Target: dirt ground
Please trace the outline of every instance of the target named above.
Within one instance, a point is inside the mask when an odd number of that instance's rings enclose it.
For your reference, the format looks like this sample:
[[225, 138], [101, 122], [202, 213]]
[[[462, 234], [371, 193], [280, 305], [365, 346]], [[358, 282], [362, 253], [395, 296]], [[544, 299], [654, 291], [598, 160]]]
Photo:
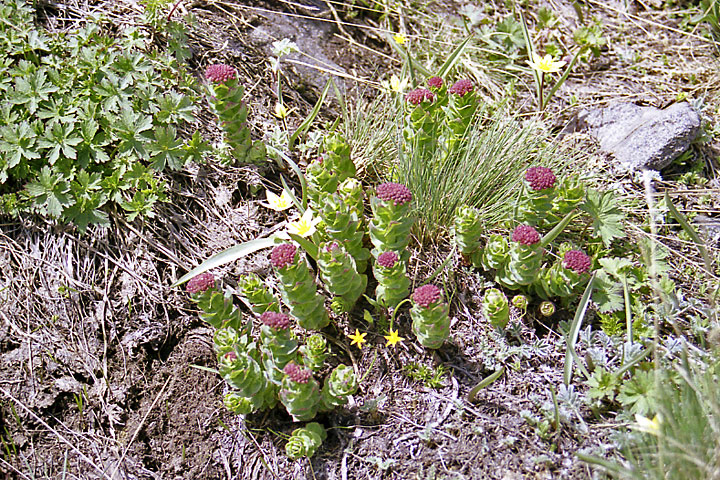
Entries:
[[[168, 287], [181, 275], [215, 252], [268, 233], [279, 219], [255, 198], [247, 185], [279, 183], [279, 171], [204, 164], [169, 177], [172, 201], [161, 206], [155, 219], [142, 224], [117, 221], [109, 228], [82, 234], [35, 217], [0, 218], [0, 437], [3, 443], [0, 470], [6, 478], [213, 479], [457, 479], [590, 478], [593, 473], [573, 456], [579, 450], [602, 454], [611, 448], [610, 427], [583, 409], [577, 428], [565, 428], [542, 439], [520, 414], [524, 409], [537, 413], [551, 386], [561, 385], [565, 347], [556, 325], [569, 314], [562, 311], [545, 323], [513, 311], [514, 341], [496, 339], [481, 315], [479, 294], [486, 280], [479, 274], [460, 266], [444, 279], [457, 296], [452, 308], [451, 341], [432, 355], [409, 341], [393, 351], [383, 348], [383, 336], [370, 334], [367, 348], [351, 350], [345, 337], [363, 318], [343, 318], [326, 333], [337, 340], [333, 351], [368, 375], [348, 406], [318, 418], [328, 429], [329, 437], [312, 460], [289, 461], [284, 454], [285, 437], [297, 426], [279, 409], [245, 418], [231, 414], [222, 405], [224, 384], [216, 373], [211, 329], [198, 318], [186, 293]], [[614, 3], [589, 2], [605, 22], [609, 52], [597, 61], [581, 65], [559, 92], [553, 115], [559, 126], [581, 108], [623, 98], [663, 107], [681, 94], [706, 99], [708, 119], [717, 118], [717, 59], [711, 43], [676, 30], [676, 20], [636, 3], [627, 15]], [[252, 80], [253, 127], [258, 134], [272, 119], [273, 98], [264, 32], [295, 14], [328, 37], [323, 59], [353, 76], [371, 79], [396, 67], [391, 60], [340, 38], [345, 35], [390, 57], [392, 52], [372, 30], [346, 25], [339, 31], [332, 12], [318, 21], [290, 2], [243, 3], [201, 1], [181, 4], [198, 18], [200, 32], [191, 37], [194, 54], [189, 66], [198, 71], [214, 60], [230, 61]], [[317, 99], [319, 81], [307, 71], [290, 72], [298, 82], [287, 98], [301, 120]], [[240, 273], [255, 272], [264, 277], [270, 272], [265, 251], [218, 271], [229, 288]], [[135, 2], [93, 3], [89, 6], [67, 3], [65, 13], [104, 9], [119, 22], [138, 13]], [[408, 377], [402, 370], [411, 362], [447, 370], [436, 389]], [[445, 252], [414, 252], [409, 264], [431, 269], [443, 262]], [[468, 402], [468, 391], [503, 364], [506, 374]], [[640, 37], [643, 58], [629, 66], [618, 53]], [[412, 338], [408, 318], [399, 318], [400, 336]], [[48, 28], [67, 28], [61, 19], [49, 19]], [[373, 27], [374, 19], [360, 17], [351, 22]], [[558, 2], [560, 12], [567, 12], [571, 2]], [[663, 55], [670, 57], [669, 67], [656, 62]], [[578, 99], [574, 106], [567, 100], [572, 92]]]

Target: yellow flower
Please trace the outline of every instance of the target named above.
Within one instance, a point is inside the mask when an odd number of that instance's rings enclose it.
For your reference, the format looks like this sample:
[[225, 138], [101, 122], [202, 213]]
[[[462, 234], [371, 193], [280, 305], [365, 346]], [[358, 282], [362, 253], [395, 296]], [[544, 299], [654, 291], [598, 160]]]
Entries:
[[285, 118], [289, 115], [290, 111], [282, 103], [278, 102], [275, 106], [275, 116], [280, 119], [284, 119]]
[[365, 337], [367, 334], [366, 332], [362, 333], [361, 334], [357, 328], [354, 335], [348, 335], [349, 338], [352, 339], [351, 345], [357, 344], [358, 349], [362, 349], [363, 344], [366, 343]]
[[382, 81], [382, 87], [386, 89], [386, 90], [390, 90], [396, 93], [403, 93], [408, 83], [408, 79], [405, 78], [401, 79], [396, 76], [397, 75], [392, 75], [390, 82], [386, 81]]
[[393, 38], [397, 44], [402, 45], [404, 45], [406, 41], [406, 38], [404, 34], [400, 33], [393, 35]]
[[540, 72], [545, 73], [555, 73], [560, 72], [561, 68], [567, 63], [564, 61], [555, 61], [551, 55], [548, 54], [543, 57], [533, 55], [533, 61], [528, 60], [527, 63], [534, 69]]
[[633, 426], [636, 430], [653, 435], [658, 436], [660, 433], [660, 429], [661, 417], [657, 415], [651, 420], [641, 415], [637, 414], [635, 416], [636, 423]]
[[276, 211], [284, 211], [292, 206], [292, 200], [290, 194], [284, 189], [280, 196], [277, 195], [266, 189], [266, 196], [269, 208], [270, 208]]
[[405, 338], [399, 336], [397, 330], [390, 330], [388, 335], [384, 336], [384, 337], [387, 341], [386, 346], [394, 346], [398, 343], [403, 341], [404, 339]]
[[322, 220], [318, 217], [314, 218], [312, 210], [308, 208], [300, 219], [294, 222], [289, 222], [287, 229], [288, 232], [302, 237], [307, 237], [316, 232], [316, 225]]

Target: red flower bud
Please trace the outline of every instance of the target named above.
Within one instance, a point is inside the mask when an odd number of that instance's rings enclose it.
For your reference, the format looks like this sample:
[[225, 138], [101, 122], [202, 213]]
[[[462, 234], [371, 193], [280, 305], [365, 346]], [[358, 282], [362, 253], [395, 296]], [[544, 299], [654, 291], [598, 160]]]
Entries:
[[292, 244], [286, 243], [285, 244], [281, 244], [275, 247], [274, 248], [271, 253], [270, 260], [272, 265], [277, 268], [283, 268], [295, 262], [296, 247]]
[[215, 280], [213, 275], [207, 272], [196, 276], [189, 280], [186, 286], [187, 293], [193, 294], [200, 293], [215, 287]]
[[553, 174], [552, 170], [546, 167], [532, 167], [527, 170], [525, 177], [525, 181], [527, 181], [531, 189], [537, 191], [554, 187], [556, 181], [556, 176]]
[[293, 381], [297, 383], [307, 383], [312, 376], [312, 373], [309, 369], [303, 368], [299, 366], [293, 362], [291, 362], [284, 367], [283, 372]]
[[463, 96], [468, 93], [474, 91], [474, 85], [472, 81], [468, 79], [464, 79], [458, 81], [454, 84], [448, 90], [449, 93], [458, 95], [459, 96]]
[[387, 252], [381, 253], [377, 259], [377, 264], [383, 267], [387, 268], [391, 268], [395, 265], [398, 260], [398, 256], [395, 252], [389, 251]]
[[388, 182], [377, 186], [376, 191], [377, 197], [388, 202], [392, 201], [396, 206], [405, 204], [412, 200], [412, 194], [406, 186], [398, 183]]
[[288, 315], [276, 312], [268, 311], [261, 314], [260, 320], [266, 325], [272, 328], [279, 330], [284, 330], [289, 328], [290, 324], [290, 319]]
[[566, 252], [562, 263], [564, 268], [572, 270], [577, 273], [585, 273], [589, 271], [592, 263], [590, 257], [580, 250], [571, 250]]
[[431, 305], [438, 302], [441, 298], [441, 290], [436, 286], [432, 284], [428, 284], [418, 288], [413, 292], [412, 299], [415, 303], [425, 308], [427, 308]]
[[531, 226], [527, 225], [518, 225], [513, 232], [511, 238], [512, 241], [526, 245], [532, 245], [538, 243], [540, 240], [540, 236], [538, 232]]
[[237, 73], [236, 69], [228, 65], [222, 64], [212, 64], [207, 67], [205, 73], [205, 77], [209, 80], [213, 82], [220, 83], [230, 79], [234, 79], [237, 78]]

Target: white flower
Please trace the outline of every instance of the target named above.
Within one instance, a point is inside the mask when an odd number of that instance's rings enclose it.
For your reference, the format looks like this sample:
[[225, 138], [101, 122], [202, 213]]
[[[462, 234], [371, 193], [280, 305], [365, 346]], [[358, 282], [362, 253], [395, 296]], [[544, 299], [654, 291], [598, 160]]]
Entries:
[[287, 209], [292, 206], [292, 199], [290, 194], [284, 189], [280, 196], [277, 195], [266, 189], [266, 196], [269, 208], [270, 208], [276, 211], [282, 211]]
[[652, 420], [648, 418], [638, 414], [636, 414], [635, 417], [636, 423], [632, 427], [637, 430], [646, 433], [657, 436], [659, 436], [660, 432], [660, 428], [661, 418], [658, 413]]
[[300, 219], [294, 222], [288, 223], [287, 230], [289, 233], [297, 235], [301, 237], [307, 237], [316, 232], [316, 225], [322, 220], [318, 217], [314, 217], [312, 210], [308, 208]]
[[273, 50], [273, 54], [278, 57], [281, 57], [290, 53], [295, 52], [299, 52], [299, 49], [296, 43], [287, 38], [283, 39], [272, 43]]
[[401, 79], [397, 77], [397, 76], [393, 74], [389, 82], [383, 80], [382, 85], [386, 90], [390, 90], [396, 93], [403, 93], [406, 88], [409, 80], [405, 78]]
[[527, 61], [528, 64], [534, 69], [542, 73], [555, 73], [560, 72], [561, 68], [567, 63], [564, 61], [554, 61], [553, 57], [549, 54], [542, 57], [533, 55], [532, 61]]

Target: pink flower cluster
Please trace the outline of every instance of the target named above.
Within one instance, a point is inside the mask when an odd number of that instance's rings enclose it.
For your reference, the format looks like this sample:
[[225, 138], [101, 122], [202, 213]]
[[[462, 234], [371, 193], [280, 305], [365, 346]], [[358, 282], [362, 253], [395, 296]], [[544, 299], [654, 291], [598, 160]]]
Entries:
[[200, 293], [215, 287], [215, 280], [213, 275], [207, 272], [196, 276], [189, 280], [186, 286], [187, 293], [193, 294]]
[[283, 372], [293, 381], [297, 383], [307, 383], [312, 376], [312, 373], [309, 369], [303, 368], [299, 366], [293, 362], [291, 362], [284, 367]]
[[435, 99], [435, 95], [427, 89], [419, 88], [414, 90], [407, 93], [406, 98], [407, 102], [417, 106], [418, 105], [425, 101], [432, 103]]
[[563, 261], [563, 267], [572, 270], [577, 273], [585, 273], [589, 271], [591, 267], [591, 258], [583, 252], [579, 250], [571, 250], [565, 253]]
[[402, 205], [411, 201], [412, 199], [412, 194], [406, 186], [398, 183], [390, 182], [377, 185], [376, 191], [377, 197], [388, 202], [393, 201], [395, 206]]
[[289, 328], [290, 324], [290, 319], [288, 315], [276, 312], [268, 311], [261, 314], [260, 320], [266, 325], [272, 328], [279, 330], [284, 330]]
[[448, 91], [449, 93], [458, 95], [459, 96], [463, 96], [473, 91], [474, 89], [474, 85], [472, 81], [468, 79], [464, 79], [458, 81], [449, 88]]
[[441, 290], [436, 286], [432, 284], [428, 284], [418, 288], [413, 292], [412, 299], [414, 302], [422, 307], [427, 308], [431, 305], [437, 303], [441, 298]]
[[377, 264], [383, 267], [388, 268], [393, 268], [398, 260], [398, 256], [395, 252], [390, 251], [382, 253], [378, 256], [377, 260]]
[[531, 226], [527, 225], [520, 225], [516, 227], [511, 236], [511, 241], [519, 243], [525, 245], [532, 245], [538, 243], [540, 240], [540, 236], [538, 232]]
[[442, 88], [443, 84], [443, 82], [442, 78], [435, 76], [428, 79], [427, 82], [428, 87], [438, 89]]
[[272, 251], [270, 257], [271, 264], [275, 267], [280, 269], [294, 263], [296, 251], [296, 247], [292, 244], [288, 243], [277, 245]]
[[527, 170], [525, 177], [525, 181], [527, 181], [531, 189], [537, 191], [552, 188], [556, 182], [556, 177], [550, 168], [544, 167], [532, 167]]
[[223, 64], [211, 64], [206, 68], [205, 75], [206, 79], [218, 83], [224, 82], [228, 80], [237, 78], [237, 70], [229, 65]]

